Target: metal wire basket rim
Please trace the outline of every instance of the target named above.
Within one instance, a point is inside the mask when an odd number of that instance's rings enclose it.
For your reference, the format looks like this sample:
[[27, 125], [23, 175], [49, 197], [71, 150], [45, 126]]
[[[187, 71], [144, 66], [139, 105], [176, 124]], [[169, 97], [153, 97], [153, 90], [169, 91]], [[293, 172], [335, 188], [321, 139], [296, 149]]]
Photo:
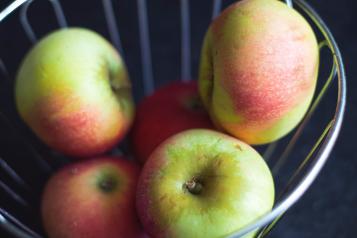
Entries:
[[[320, 147], [316, 156], [309, 169], [295, 188], [274, 206], [273, 210], [268, 213], [249, 225], [231, 235], [230, 237], [239, 237], [250, 232], [266, 225], [271, 222], [277, 217], [282, 214], [298, 200], [306, 191], [315, 179], [324, 165], [335, 143], [341, 128], [345, 110], [346, 100], [346, 77], [343, 62], [339, 48], [332, 34], [325, 23], [311, 6], [303, 0], [293, 0], [315, 23], [326, 39], [329, 47], [333, 54], [334, 63], [337, 65], [338, 93], [336, 109], [334, 118], [329, 125], [328, 131], [323, 143]], [[0, 224], [8, 230], [22, 237], [38, 237], [37, 233], [31, 236], [26, 233], [13, 224], [9, 222], [0, 214]], [[0, 13], [0, 23], [10, 14], [25, 3], [34, 0], [15, 0]], [[287, 1], [288, 5], [291, 5], [291, 1]]]

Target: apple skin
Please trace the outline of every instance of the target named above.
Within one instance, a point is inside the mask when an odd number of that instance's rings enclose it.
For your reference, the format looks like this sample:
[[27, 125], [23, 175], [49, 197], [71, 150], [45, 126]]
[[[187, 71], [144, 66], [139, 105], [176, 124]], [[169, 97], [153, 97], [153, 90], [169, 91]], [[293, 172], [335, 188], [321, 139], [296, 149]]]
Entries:
[[[274, 183], [269, 169], [264, 161], [256, 151], [247, 144], [232, 137], [216, 131], [204, 129], [192, 129], [177, 134], [166, 140], [155, 149], [144, 166], [139, 179], [137, 190], [137, 212], [146, 232], [153, 237], [187, 238], [192, 237], [224, 237], [241, 228], [271, 210], [274, 200]], [[188, 186], [193, 182], [197, 182], [195, 187], [189, 191]], [[252, 232], [244, 237], [254, 237]]]
[[70, 28], [55, 31], [51, 33], [36, 44], [25, 57], [18, 71], [15, 87], [16, 104], [19, 114], [26, 123], [42, 141], [54, 149], [67, 155], [75, 157], [89, 157], [101, 154], [115, 146], [125, 135], [133, 120], [134, 107], [131, 92], [131, 87], [125, 65], [118, 53], [103, 37], [92, 31], [80, 28]]
[[313, 31], [304, 18], [297, 12], [282, 2], [275, 0], [243, 0], [230, 6], [225, 11], [213, 21], [206, 34], [201, 55], [199, 78], [199, 89], [202, 100], [217, 127], [250, 144], [264, 144], [277, 140], [291, 131], [303, 118], [311, 102], [315, 90], [318, 72], [319, 52], [317, 41]]
[[201, 102], [198, 92], [197, 81], [184, 82], [182, 81], [174, 81], [158, 89], [151, 95], [143, 99], [136, 109], [136, 115], [131, 133], [131, 142], [133, 151], [140, 162], [144, 164], [151, 153], [159, 144], [169, 137], [177, 133], [188, 129], [201, 128], [206, 128], [213, 129], [214, 127], [210, 120], [209, 116]]
[[75, 163], [63, 168], [52, 176], [46, 185], [43, 194], [41, 208], [43, 224], [46, 231], [50, 238], [93, 238], [104, 237], [109, 238], [130, 237], [145, 237], [136, 214], [135, 205], [135, 197], [137, 181], [140, 171], [139, 167], [131, 161], [125, 160], [119, 157], [101, 157]]

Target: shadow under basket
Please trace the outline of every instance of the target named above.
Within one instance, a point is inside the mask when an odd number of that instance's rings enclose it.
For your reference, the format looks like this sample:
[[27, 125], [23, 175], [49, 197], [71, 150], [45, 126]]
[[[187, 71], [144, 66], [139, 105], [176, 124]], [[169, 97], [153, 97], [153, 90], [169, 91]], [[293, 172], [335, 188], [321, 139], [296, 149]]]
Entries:
[[[0, 13], [0, 98], [0, 195], [0, 227], [15, 237], [44, 237], [39, 210], [42, 189], [49, 176], [56, 170], [68, 162], [68, 159], [53, 152], [40, 143], [22, 122], [16, 112], [13, 93], [14, 80], [19, 63], [31, 46], [42, 36], [59, 27], [80, 26], [93, 29], [110, 40], [122, 55], [127, 64], [133, 85], [138, 87], [133, 89], [136, 100], [151, 93], [158, 86], [169, 79], [181, 78], [186, 81], [197, 77], [197, 72], [191, 69], [197, 69], [203, 36], [211, 20], [217, 16], [222, 9], [234, 1], [212, 0], [179, 0], [173, 1], [155, 0], [117, 1], [105, 0], [89, 1], [79, 0], [75, 1], [43, 0], [15, 0]], [[320, 72], [315, 97], [304, 119], [292, 133], [277, 142], [264, 146], [254, 147], [262, 154], [272, 171], [276, 185], [276, 202], [271, 211], [245, 227], [233, 233], [230, 237], [241, 237], [254, 230], [258, 230], [257, 237], [266, 237], [273, 227], [283, 216], [286, 211], [301, 198], [321, 171], [331, 152], [338, 136], [342, 123], [346, 101], [346, 82], [344, 68], [340, 52], [332, 34], [324, 22], [309, 4], [302, 0], [286, 1], [286, 3], [300, 12], [309, 22], [313, 28], [320, 43]], [[125, 151], [125, 144], [119, 148]], [[199, 4], [200, 8], [192, 6]]]

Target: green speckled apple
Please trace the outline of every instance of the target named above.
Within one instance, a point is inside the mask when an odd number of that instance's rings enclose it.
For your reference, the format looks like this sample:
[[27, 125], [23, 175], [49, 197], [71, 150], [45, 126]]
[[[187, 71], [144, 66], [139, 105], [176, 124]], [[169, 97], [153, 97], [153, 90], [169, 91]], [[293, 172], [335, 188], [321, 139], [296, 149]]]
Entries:
[[318, 74], [319, 52], [317, 41], [313, 31], [307, 21], [296, 11], [281, 1], [275, 0], [243, 0], [232, 5], [213, 21], [205, 37], [202, 53], [199, 78], [199, 90], [203, 101], [216, 125], [227, 132], [250, 144], [262, 144], [271, 142], [280, 138], [288, 133], [301, 121], [311, 102], [314, 92]]
[[116, 145], [125, 135], [132, 122], [134, 108], [131, 93], [131, 87], [125, 65], [120, 56], [111, 44], [95, 32], [80, 28], [69, 28], [52, 32], [37, 43], [25, 57], [18, 71], [15, 88], [16, 103], [19, 114], [36, 135], [51, 147], [67, 155], [78, 157], [88, 157], [100, 154]]
[[[274, 183], [269, 169], [259, 154], [251, 147], [245, 143], [222, 133], [206, 129], [192, 129], [177, 134], [164, 141], [151, 155], [144, 166], [139, 179], [137, 191], [137, 212], [146, 232], [153, 237], [187, 238], [212, 237], [223, 237], [241, 228], [271, 210], [274, 200]], [[246, 237], [253, 237], [252, 233]]]

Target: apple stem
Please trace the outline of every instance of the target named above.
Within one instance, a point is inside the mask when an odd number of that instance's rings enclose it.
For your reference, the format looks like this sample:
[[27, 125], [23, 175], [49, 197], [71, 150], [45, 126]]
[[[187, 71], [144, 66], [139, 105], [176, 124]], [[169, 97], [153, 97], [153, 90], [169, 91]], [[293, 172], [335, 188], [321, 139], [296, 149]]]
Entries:
[[108, 180], [101, 181], [99, 185], [102, 191], [108, 193], [113, 191], [116, 186], [116, 182], [114, 180], [110, 179]]
[[185, 182], [185, 185], [187, 189], [190, 193], [195, 194], [195, 195], [200, 193], [203, 187], [202, 184], [197, 181], [193, 180], [192, 180]]
[[186, 103], [186, 107], [189, 109], [196, 111], [202, 111], [203, 109], [203, 105], [199, 97], [198, 96], [196, 97], [197, 96], [190, 98]]

